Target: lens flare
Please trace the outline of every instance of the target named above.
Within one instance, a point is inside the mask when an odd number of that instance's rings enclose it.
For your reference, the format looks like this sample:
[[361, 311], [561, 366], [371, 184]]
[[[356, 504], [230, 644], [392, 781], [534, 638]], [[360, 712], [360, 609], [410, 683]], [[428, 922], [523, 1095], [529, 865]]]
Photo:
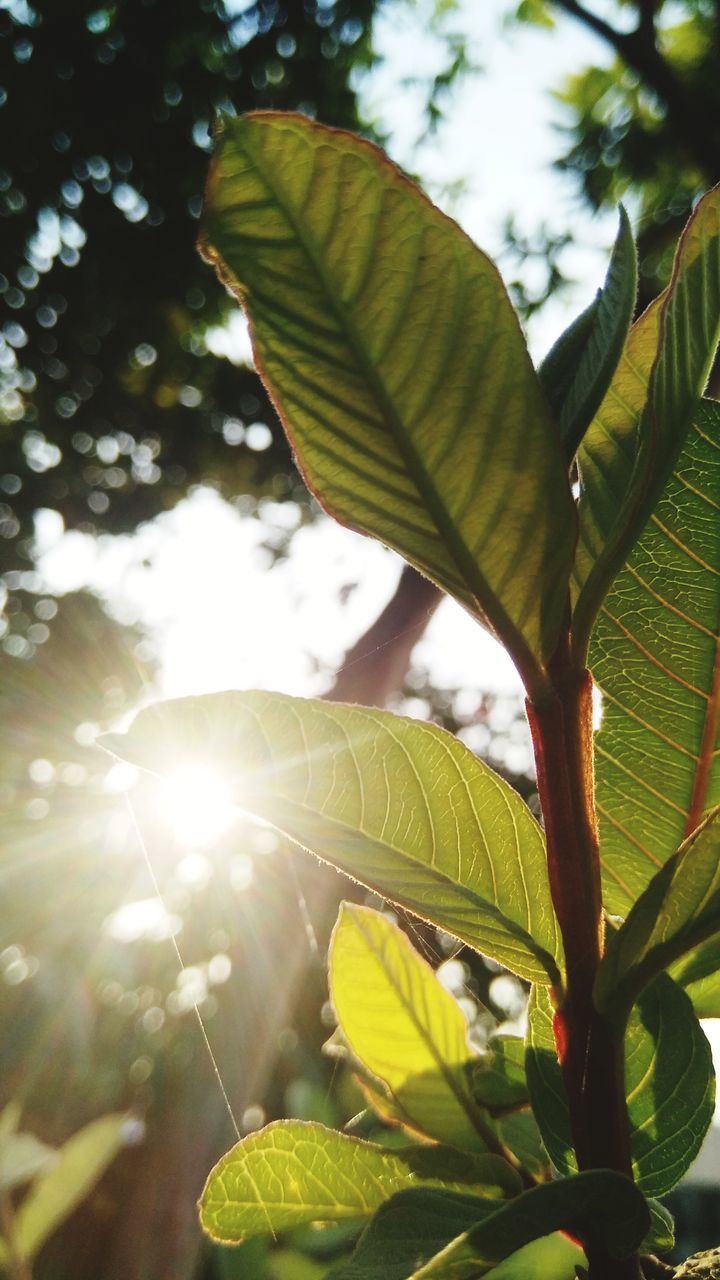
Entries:
[[178, 770], [165, 780], [159, 792], [158, 809], [162, 818], [172, 829], [178, 844], [189, 849], [209, 846], [216, 842], [237, 818], [238, 810], [232, 800], [229, 784], [221, 775], [211, 769], [189, 766]]

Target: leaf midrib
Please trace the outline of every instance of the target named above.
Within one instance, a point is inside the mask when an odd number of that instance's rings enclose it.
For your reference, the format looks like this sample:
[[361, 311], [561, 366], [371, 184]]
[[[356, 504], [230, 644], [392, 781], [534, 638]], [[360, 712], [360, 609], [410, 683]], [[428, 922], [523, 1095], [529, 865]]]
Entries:
[[[483, 1125], [478, 1125], [472, 1098], [461, 1087], [458, 1078], [437, 1048], [428, 1028], [419, 1018], [412, 1000], [407, 999], [398, 980], [394, 977], [394, 970], [385, 960], [375, 943], [373, 938], [355, 918], [351, 916], [352, 924], [358, 931], [364, 942], [379, 965], [386, 972], [398, 999], [422, 1040], [428, 1049], [448, 1088], [475, 1131], [484, 1139]], [[468, 1045], [468, 1058], [473, 1057]]]
[[474, 556], [456, 529], [453, 521], [420, 456], [410, 440], [393, 402], [377, 373], [350, 315], [331, 286], [332, 282], [321, 255], [304, 230], [292, 207], [272, 180], [257, 154], [245, 142], [244, 149], [249, 161], [255, 165], [263, 181], [273, 194], [319, 277], [330, 305], [360, 366], [361, 373], [370, 387], [386, 424], [435, 525], [437, 532], [451, 555], [463, 581], [467, 584], [470, 594], [477, 602], [481, 615], [486, 615], [493, 627], [504, 639], [520, 667], [534, 671], [536, 677], [543, 677], [542, 669], [525, 640], [478, 569]]
[[[455, 893], [477, 908], [477, 903], [509, 937], [505, 945], [509, 948], [513, 940], [521, 944], [524, 954], [529, 954], [536, 958], [553, 985], [562, 981], [556, 958], [541, 945], [522, 926], [505, 915], [501, 907], [461, 883], [431, 864], [413, 858], [407, 850], [399, 848], [373, 834], [348, 826], [341, 820], [327, 815], [319, 810], [282, 797], [282, 803], [290, 813], [297, 811], [301, 814], [321, 819], [329, 825], [352, 836], [359, 834], [378, 848], [388, 850], [394, 857], [414, 868], [420, 868], [441, 885], [449, 885]], [[307, 845], [283, 824], [276, 808], [263, 800], [263, 793], [248, 793], [240, 806], [270, 822], [288, 838], [323, 861], [336, 865], [329, 856]], [[365, 879], [355, 870], [348, 872], [343, 869], [351, 878], [376, 892], [369, 876]], [[413, 913], [427, 920], [417, 908], [412, 907]]]

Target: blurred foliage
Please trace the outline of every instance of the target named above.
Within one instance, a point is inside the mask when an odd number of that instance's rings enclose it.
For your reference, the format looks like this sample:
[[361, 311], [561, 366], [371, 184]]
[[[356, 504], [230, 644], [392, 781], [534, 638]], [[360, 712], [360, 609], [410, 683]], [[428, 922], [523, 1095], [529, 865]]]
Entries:
[[[555, 165], [573, 179], [585, 202], [593, 209], [613, 207], [627, 197], [639, 230], [640, 303], [642, 307], [668, 283], [676, 239], [698, 195], [720, 179], [720, 6], [711, 0], [619, 0], [601, 7], [572, 0], [525, 0], [513, 9], [513, 20], [554, 29], [560, 16], [572, 18], [598, 37], [598, 64], [580, 69], [554, 91], [567, 121], [559, 131], [564, 143]], [[549, 281], [554, 289], [561, 281]]]
[[227, 495], [267, 488], [277, 497], [301, 493], [285, 442], [255, 374], [211, 353], [206, 333], [226, 319], [231, 305], [194, 249], [214, 113], [262, 108], [299, 108], [339, 126], [359, 127], [350, 73], [370, 60], [370, 22], [377, 0], [291, 0], [226, 5], [220, 0], [126, 0], [100, 7], [88, 0], [11, 1], [0, 6], [0, 210], [3, 244], [0, 284], [0, 574], [28, 568], [32, 555], [33, 515], [39, 507], [58, 511], [67, 527], [124, 532], [173, 504], [193, 482], [215, 483]]

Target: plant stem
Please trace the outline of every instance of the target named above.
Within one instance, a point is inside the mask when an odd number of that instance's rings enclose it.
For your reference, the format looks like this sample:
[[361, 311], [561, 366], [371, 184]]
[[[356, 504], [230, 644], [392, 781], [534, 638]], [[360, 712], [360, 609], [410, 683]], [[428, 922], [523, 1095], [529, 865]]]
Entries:
[[[549, 667], [553, 693], [527, 706], [536, 760], [538, 789], [544, 818], [551, 892], [564, 944], [567, 984], [554, 1020], [555, 1040], [567, 1094], [574, 1145], [580, 1170], [607, 1168], [632, 1177], [624, 1081], [623, 1044], [594, 1007], [592, 991], [604, 941], [598, 836], [594, 797], [592, 706], [592, 680], [589, 672], [573, 666], [566, 632]], [[587, 1244], [590, 1280], [636, 1280], [641, 1275], [638, 1259], [614, 1260], [595, 1244]]]

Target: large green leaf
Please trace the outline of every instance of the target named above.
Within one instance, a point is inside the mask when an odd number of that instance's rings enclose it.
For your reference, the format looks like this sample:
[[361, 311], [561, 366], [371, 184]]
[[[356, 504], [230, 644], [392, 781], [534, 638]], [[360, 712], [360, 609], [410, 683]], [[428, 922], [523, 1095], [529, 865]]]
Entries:
[[637, 258], [629, 220], [624, 208], [620, 205], [620, 226], [603, 288], [594, 301], [558, 340], [538, 370], [561, 434], [568, 459], [573, 457], [608, 388], [623, 351], [635, 304], [637, 281]]
[[605, 905], [612, 912], [625, 916], [646, 885], [710, 808], [720, 803], [720, 756], [717, 749], [720, 714], [720, 405], [705, 400], [697, 413], [683, 451], [656, 511], [605, 601], [593, 635], [590, 658], [593, 675], [603, 692], [603, 718], [596, 740], [597, 795]]
[[[713, 1115], [715, 1090], [711, 1050], [686, 993], [667, 975], [661, 974], [642, 994], [629, 1019], [625, 1040], [625, 1085], [630, 1125], [632, 1163], [637, 1184], [647, 1196], [662, 1196], [679, 1181], [697, 1156]], [[560, 1173], [569, 1174], [577, 1167], [572, 1149], [567, 1101], [552, 1039], [552, 1010], [544, 989], [537, 988], [532, 993], [528, 1035], [528, 1077], [534, 1109], [546, 1147]]]
[[242, 1140], [220, 1160], [209, 1175], [200, 1203], [201, 1223], [210, 1236], [223, 1243], [239, 1243], [253, 1236], [272, 1234], [313, 1221], [339, 1221], [367, 1217], [397, 1190], [424, 1185], [476, 1192], [489, 1200], [517, 1193], [521, 1183], [507, 1162], [494, 1155], [472, 1156], [439, 1146], [419, 1146], [390, 1150], [341, 1134], [317, 1124], [295, 1121], [278, 1121]]
[[370, 143], [295, 115], [261, 112], [223, 123], [208, 182], [201, 247], [250, 313], [256, 362], [274, 398], [310, 487], [335, 518], [392, 546], [500, 634], [530, 684], [540, 679], [539, 664], [553, 652], [563, 613], [575, 537], [575, 517], [561, 447], [514, 312], [495, 265]]
[[156, 704], [140, 712], [127, 735], [102, 740], [118, 755], [153, 771], [168, 772], [189, 763], [214, 767], [227, 778], [237, 804], [373, 889], [435, 923], [530, 980], [556, 983], [561, 966], [561, 944], [550, 896], [542, 831], [519, 796], [460, 742], [435, 726], [372, 710], [254, 691], [203, 696]]
[[486, 1149], [489, 1126], [471, 1097], [466, 1067], [472, 1052], [468, 1044], [466, 1020], [456, 1000], [441, 985], [429, 964], [419, 956], [401, 930], [371, 909], [344, 902], [332, 938], [329, 961], [330, 994], [343, 1034], [350, 1048], [363, 1066], [386, 1084], [411, 1124], [439, 1141], [467, 1149]]
[[53, 1164], [45, 1171], [39, 1173], [19, 1207], [15, 1217], [15, 1249], [20, 1257], [31, 1260], [46, 1240], [85, 1198], [124, 1144], [127, 1118], [120, 1114], [110, 1114], [88, 1124], [61, 1147]]
[[612, 1016], [624, 1017], [640, 991], [658, 973], [714, 935], [720, 935], [720, 812], [715, 811], [655, 876], [632, 909], [625, 923], [610, 935], [596, 982], [595, 999], [599, 1008]]
[[431, 1280], [476, 1280], [528, 1243], [564, 1228], [603, 1242], [616, 1257], [629, 1254], [639, 1245], [649, 1229], [650, 1216], [643, 1197], [628, 1179], [607, 1171], [583, 1173], [572, 1178], [531, 1189], [504, 1206], [479, 1205], [472, 1198], [433, 1191], [405, 1191], [393, 1197], [379, 1211], [361, 1236], [351, 1261], [331, 1271], [331, 1280]]
[[720, 336], [720, 188], [715, 188], [699, 202], [680, 240], [670, 284], [665, 293], [635, 327], [604, 402], [586, 434], [578, 456], [582, 486], [580, 506], [580, 535], [575, 570], [577, 593], [573, 623], [574, 644], [580, 658], [586, 652], [590, 631], [600, 604], [655, 507], [678, 456], [705, 385]]

